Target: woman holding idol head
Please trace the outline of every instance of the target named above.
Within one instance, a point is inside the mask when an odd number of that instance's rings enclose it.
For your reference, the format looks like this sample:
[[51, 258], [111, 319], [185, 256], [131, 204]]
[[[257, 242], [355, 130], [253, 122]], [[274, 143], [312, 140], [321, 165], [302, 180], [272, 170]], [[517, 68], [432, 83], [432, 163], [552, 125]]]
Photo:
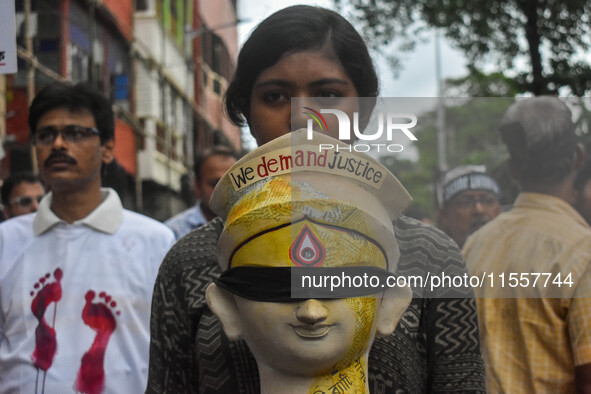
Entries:
[[[378, 92], [378, 79], [365, 43], [350, 23], [333, 11], [317, 7], [295, 6], [278, 11], [259, 24], [241, 49], [234, 78], [227, 92], [226, 105], [229, 117], [235, 124], [246, 124], [260, 146], [294, 130], [306, 127], [308, 117], [300, 110], [292, 114], [291, 98], [330, 98], [332, 107], [347, 113], [352, 120], [354, 112], [360, 112], [361, 126], [370, 114], [373, 100], [356, 100], [357, 96], [375, 98]], [[258, 367], [244, 341], [230, 341], [205, 302], [205, 289], [221, 272], [217, 262], [217, 242], [223, 229], [223, 221], [219, 218], [185, 236], [173, 247], [161, 266], [154, 291], [152, 309], [149, 393], [172, 392], [223, 392], [258, 393], [260, 389]], [[375, 339], [368, 358], [368, 384], [371, 392], [484, 392], [484, 375], [479, 343], [475, 303], [470, 289], [459, 289], [454, 292], [414, 288], [414, 297], [393, 334]], [[398, 274], [440, 275], [443, 271], [464, 272], [465, 266], [457, 246], [439, 231], [400, 214], [392, 223], [400, 251]], [[327, 132], [335, 137], [338, 126], [335, 116], [325, 116]], [[310, 109], [313, 103], [304, 101]]]

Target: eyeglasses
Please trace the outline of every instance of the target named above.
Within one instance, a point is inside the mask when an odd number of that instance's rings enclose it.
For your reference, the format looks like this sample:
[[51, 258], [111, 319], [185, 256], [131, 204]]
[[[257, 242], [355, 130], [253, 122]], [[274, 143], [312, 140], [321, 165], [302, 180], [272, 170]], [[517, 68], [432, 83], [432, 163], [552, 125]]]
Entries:
[[35, 133], [34, 137], [36, 144], [45, 146], [53, 144], [59, 133], [66, 142], [77, 143], [94, 135], [100, 136], [100, 131], [95, 128], [79, 126], [80, 125], [68, 125], [59, 130], [53, 126], [47, 126], [40, 129]]
[[27, 196], [23, 196], [15, 198], [10, 202], [10, 204], [17, 205], [23, 208], [30, 207], [33, 203], [35, 199], [38, 203], [42, 200], [43, 196], [44, 195], [40, 195], [40, 196], [33, 197]]
[[463, 209], [467, 209], [472, 208], [479, 204], [486, 207], [490, 207], [498, 201], [494, 196], [487, 195], [483, 195], [478, 197], [470, 196], [460, 196], [452, 200], [452, 204], [459, 208]]

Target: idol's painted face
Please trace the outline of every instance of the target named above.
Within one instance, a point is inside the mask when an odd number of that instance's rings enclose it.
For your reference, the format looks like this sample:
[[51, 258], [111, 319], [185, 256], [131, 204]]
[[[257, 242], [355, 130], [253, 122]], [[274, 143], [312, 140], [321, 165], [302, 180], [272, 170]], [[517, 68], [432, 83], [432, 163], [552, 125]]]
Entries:
[[[350, 98], [357, 97], [358, 93], [353, 82], [348, 76], [339, 61], [327, 51], [320, 50], [290, 53], [281, 58], [277, 63], [261, 72], [254, 84], [250, 100], [250, 111], [247, 117], [251, 132], [260, 146], [280, 136], [295, 130], [306, 127], [308, 117], [302, 114], [291, 114], [291, 98], [333, 98], [334, 107], [346, 112], [353, 120], [353, 112], [358, 111], [358, 105], [357, 100], [346, 100], [346, 103], [339, 103], [339, 98]], [[326, 116], [326, 120], [329, 133], [334, 132], [333, 137], [338, 137], [338, 123], [335, 116]]]
[[342, 368], [352, 363], [363, 354], [375, 333], [374, 322], [376, 314], [376, 298], [366, 298], [332, 299], [328, 300], [309, 299], [301, 302], [283, 303], [252, 301], [235, 296], [236, 305], [241, 319], [242, 335], [248, 344], [256, 359], [284, 373], [300, 376], [315, 376]]

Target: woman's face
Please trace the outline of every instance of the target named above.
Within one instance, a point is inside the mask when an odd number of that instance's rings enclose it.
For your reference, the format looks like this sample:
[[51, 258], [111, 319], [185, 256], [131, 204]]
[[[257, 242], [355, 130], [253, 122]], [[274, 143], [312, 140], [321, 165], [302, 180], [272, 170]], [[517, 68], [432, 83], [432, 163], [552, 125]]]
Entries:
[[[320, 50], [298, 52], [286, 55], [275, 64], [262, 72], [255, 81], [251, 94], [250, 107], [248, 121], [252, 135], [256, 138], [259, 146], [289, 132], [306, 127], [309, 117], [301, 113], [291, 116], [291, 99], [296, 97], [325, 98], [335, 98], [333, 108], [337, 108], [347, 113], [353, 120], [352, 113], [358, 110], [357, 100], [346, 100], [339, 105], [338, 98], [346, 98], [357, 97], [358, 93], [352, 81], [347, 75], [341, 64], [330, 53]], [[335, 115], [324, 116], [328, 126], [329, 134], [336, 138], [338, 130], [338, 123]], [[319, 105], [312, 102], [305, 102], [306, 106], [319, 110]]]

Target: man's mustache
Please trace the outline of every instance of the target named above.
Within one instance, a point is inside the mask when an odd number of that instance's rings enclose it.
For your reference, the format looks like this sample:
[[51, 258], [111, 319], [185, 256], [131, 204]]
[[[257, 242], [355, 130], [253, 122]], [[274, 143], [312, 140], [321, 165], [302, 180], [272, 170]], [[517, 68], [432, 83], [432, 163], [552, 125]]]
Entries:
[[44, 165], [44, 166], [48, 166], [53, 162], [64, 162], [70, 164], [76, 164], [77, 162], [75, 159], [62, 152], [53, 152], [55, 153], [51, 153], [49, 157], [45, 160]]

